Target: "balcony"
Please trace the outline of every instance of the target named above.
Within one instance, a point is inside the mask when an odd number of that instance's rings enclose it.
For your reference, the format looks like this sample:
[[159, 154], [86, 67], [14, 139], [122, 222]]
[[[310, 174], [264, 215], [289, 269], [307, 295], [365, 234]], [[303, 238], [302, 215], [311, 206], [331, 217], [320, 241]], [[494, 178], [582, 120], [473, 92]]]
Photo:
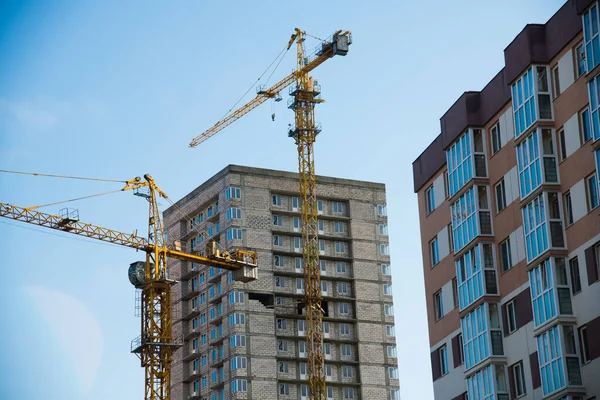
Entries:
[[558, 163], [556, 155], [556, 144], [553, 138], [553, 129], [547, 128], [538, 128], [529, 135], [516, 147], [519, 178], [520, 198], [523, 200], [541, 186], [545, 184], [559, 184]]
[[455, 263], [458, 288], [459, 302], [460, 311], [464, 310], [481, 298], [488, 295], [499, 295], [494, 253], [494, 246], [489, 243], [479, 243], [461, 256]]
[[527, 70], [512, 86], [512, 97], [515, 126], [515, 139], [519, 138], [531, 127], [538, 121], [553, 121], [552, 105], [549, 82], [549, 67], [542, 65], [534, 65]]
[[573, 311], [570, 290], [569, 279], [569, 275], [567, 271], [565, 258], [559, 257], [549, 257], [529, 271], [529, 278], [531, 290], [532, 304], [534, 319], [534, 327], [536, 330], [552, 322], [556, 319], [573, 317]]
[[576, 333], [576, 327], [569, 325], [556, 325], [537, 337], [538, 358], [540, 369], [540, 375], [542, 383], [543, 397], [547, 397], [566, 388], [571, 389], [581, 388], [582, 384], [582, 378], [579, 363], [579, 358], [575, 339]]
[[487, 160], [485, 152], [485, 137], [482, 130], [477, 128], [473, 129], [469, 129], [454, 143], [446, 153], [448, 170], [449, 196], [453, 197], [474, 178], [488, 178], [487, 167]]
[[523, 207], [522, 211], [526, 248], [527, 262], [530, 263], [550, 250], [566, 250], [566, 245], [561, 212], [562, 209], [560, 195], [556, 192], [542, 192], [536, 197]]
[[493, 400], [509, 400], [509, 391], [507, 385], [507, 375], [505, 365], [492, 363], [485, 368], [466, 378], [468, 398], [470, 399]]
[[489, 187], [485, 185], [474, 185], [451, 205], [452, 231], [454, 242], [454, 250], [455, 254], [459, 252], [463, 249], [478, 236], [489, 236], [493, 235], [493, 230], [491, 218], [491, 213]]
[[486, 302], [462, 318], [461, 319], [461, 328], [463, 336], [463, 343], [465, 362], [465, 370], [469, 370], [484, 362], [492, 357], [500, 357], [504, 356], [502, 334], [500, 323], [499, 308], [497, 303], [488, 303]]

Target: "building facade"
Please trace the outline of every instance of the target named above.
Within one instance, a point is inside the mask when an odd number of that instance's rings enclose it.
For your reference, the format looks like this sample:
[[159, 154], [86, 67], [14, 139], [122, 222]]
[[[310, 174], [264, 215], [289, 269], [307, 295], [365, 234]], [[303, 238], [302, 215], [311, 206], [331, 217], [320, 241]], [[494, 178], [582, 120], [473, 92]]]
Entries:
[[505, 67], [479, 92], [465, 92], [441, 119], [441, 133], [413, 164], [414, 189], [418, 197], [435, 399], [554, 399], [583, 400], [600, 398], [600, 220], [599, 195], [600, 146], [599, 97], [600, 68], [599, 5], [596, 1], [570, 0], [545, 24], [528, 25], [505, 50]]
[[[172, 397], [179, 400], [270, 399], [308, 399], [306, 326], [303, 296], [303, 267], [298, 174], [230, 165], [164, 212], [164, 218], [169, 241], [178, 240], [189, 250], [202, 253], [208, 240], [216, 240], [223, 249], [243, 248], [258, 251], [258, 280], [246, 283], [234, 281], [230, 272], [209, 266], [169, 260], [169, 276], [179, 282], [174, 287], [174, 309], [180, 312], [174, 319], [174, 334], [184, 345], [175, 352], [172, 373]], [[396, 353], [385, 188], [383, 184], [324, 177], [317, 177], [319, 243], [324, 316], [323, 320], [325, 367], [328, 399], [399, 399], [399, 385]]]

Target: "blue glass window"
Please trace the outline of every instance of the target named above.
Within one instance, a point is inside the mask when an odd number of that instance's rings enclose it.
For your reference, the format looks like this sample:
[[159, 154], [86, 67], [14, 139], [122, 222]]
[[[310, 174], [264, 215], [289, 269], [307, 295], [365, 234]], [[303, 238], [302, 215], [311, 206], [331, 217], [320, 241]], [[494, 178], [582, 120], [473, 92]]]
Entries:
[[512, 87], [512, 96], [515, 127], [515, 138], [517, 138], [531, 126], [537, 119], [535, 104], [534, 73], [531, 67]]
[[[600, 149], [599, 149], [595, 151], [596, 169], [596, 176], [599, 183], [600, 181]], [[596, 185], [599, 187], [599, 195], [600, 193], [600, 185]]]
[[600, 63], [600, 43], [598, 33], [599, 20], [598, 15], [598, 6], [594, 5], [593, 7], [583, 14], [584, 41], [587, 64], [587, 70], [590, 71]]
[[505, 368], [503, 365], [495, 364], [491, 364], [466, 379], [468, 398], [470, 399], [485, 400], [508, 399], [509, 397], [507, 385]]
[[522, 211], [524, 232], [525, 236], [527, 260], [528, 263], [532, 261], [544, 252], [549, 249], [549, 244], [546, 219], [546, 214], [543, 194], [541, 194], [525, 206]]
[[593, 139], [596, 140], [600, 139], [600, 117], [599, 113], [600, 93], [600, 75], [596, 75], [588, 84], [589, 102], [590, 106], [589, 107], [591, 114], [591, 127]]
[[472, 179], [474, 174], [473, 169], [473, 159], [472, 134], [469, 129], [446, 153], [448, 169], [449, 195], [451, 197], [453, 196]]
[[537, 129], [524, 141], [517, 146], [517, 159], [519, 175], [520, 192], [521, 200], [529, 194], [536, 189], [542, 184], [542, 175], [540, 155], [539, 135]]
[[457, 253], [462, 249], [479, 234], [479, 230], [476, 213], [477, 209], [476, 196], [476, 186], [474, 186], [459, 198], [456, 202], [451, 205], [452, 231], [454, 242], [454, 252]]
[[586, 142], [592, 138], [591, 125], [590, 115], [589, 112], [589, 108], [586, 108], [581, 114], [582, 135], [583, 141], [584, 142]]
[[426, 192], [426, 198], [427, 214], [428, 214], [434, 211], [436, 207], [435, 204], [434, 188], [432, 185]]
[[553, 280], [554, 278], [550, 259], [547, 259], [535, 268], [529, 271], [529, 276], [534, 317], [535, 327], [539, 326], [557, 315], [557, 310], [555, 297]]
[[459, 306], [461, 311], [480, 298], [485, 294], [482, 272], [482, 265], [481, 254], [478, 245], [459, 258], [456, 262], [456, 271], [459, 299]]
[[438, 238], [436, 237], [430, 244], [432, 266], [434, 266], [439, 263], [440, 259], [439, 258], [439, 253]]
[[486, 359], [490, 356], [490, 347], [488, 331], [488, 319], [485, 305], [482, 305], [461, 319], [461, 325], [463, 337], [465, 364], [465, 369], [469, 369]]
[[543, 392], [544, 396], [559, 390], [566, 386], [564, 366], [562, 359], [562, 350], [558, 325], [537, 337], [537, 343], [540, 372], [542, 383]]

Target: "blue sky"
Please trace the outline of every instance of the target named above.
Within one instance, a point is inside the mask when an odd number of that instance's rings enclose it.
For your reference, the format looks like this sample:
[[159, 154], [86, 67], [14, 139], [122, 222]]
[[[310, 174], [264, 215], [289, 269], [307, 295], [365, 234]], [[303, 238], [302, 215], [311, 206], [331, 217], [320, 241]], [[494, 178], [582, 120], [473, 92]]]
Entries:
[[[527, 23], [543, 23], [563, 4], [563, 0], [507, 0], [501, 3], [470, 0], [433, 1], [426, 4], [405, 1], [287, 2], [129, 1], [1, 1], [0, 16], [0, 169], [123, 179], [150, 173], [173, 200], [179, 199], [229, 163], [292, 171], [297, 169], [296, 148], [285, 132], [294, 115], [281, 103], [268, 102], [194, 150], [187, 147], [191, 139], [213, 125], [255, 81], [286, 44], [296, 25], [314, 36], [326, 37], [338, 29], [352, 30], [354, 42], [348, 55], [327, 61], [312, 74], [321, 84], [325, 103], [316, 108], [316, 117], [323, 127], [316, 146], [317, 174], [386, 183], [387, 192], [402, 399], [433, 399], [430, 371], [416, 196], [413, 192], [411, 163], [439, 133], [439, 118], [464, 91], [481, 89], [503, 66], [503, 50]], [[122, 398], [143, 398], [143, 372], [136, 357], [129, 353], [129, 341], [139, 334], [139, 322], [134, 316], [134, 291], [127, 279], [127, 265], [143, 256], [126, 248], [96, 243], [2, 220], [0, 224], [0, 241], [5, 279], [15, 291], [6, 291], [0, 298], [10, 317], [27, 327], [40, 314], [54, 327], [51, 343], [74, 343], [77, 350], [66, 375], [86, 387], [77, 399], [98, 400], [112, 397], [117, 387]], [[120, 188], [115, 184], [0, 174], [0, 201], [25, 206], [47, 203]], [[128, 232], [146, 229], [147, 203], [127, 192], [74, 203], [84, 221]], [[290, 50], [270, 82], [288, 75], [294, 67], [294, 53]], [[6, 385], [15, 391], [32, 376], [17, 371]], [[48, 347], [41, 346], [32, 357], [49, 359], [55, 355]], [[60, 205], [41, 209], [56, 214]]]

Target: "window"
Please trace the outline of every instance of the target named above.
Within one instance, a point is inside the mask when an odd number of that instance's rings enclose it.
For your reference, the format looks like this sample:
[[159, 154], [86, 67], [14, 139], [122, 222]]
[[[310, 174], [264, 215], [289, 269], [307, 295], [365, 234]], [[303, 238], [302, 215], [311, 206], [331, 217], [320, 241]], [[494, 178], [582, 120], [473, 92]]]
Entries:
[[340, 323], [339, 327], [340, 335], [343, 336], [349, 336], [350, 334], [350, 328], [349, 324], [345, 323]]
[[398, 368], [394, 367], [390, 367], [388, 368], [389, 378], [392, 379], [398, 379]]
[[564, 199], [566, 211], [566, 218], [567, 226], [573, 225], [574, 221], [573, 216], [572, 201], [570, 192], [568, 192], [564, 194]]
[[584, 109], [580, 114], [581, 126], [581, 133], [582, 137], [581, 138], [582, 144], [587, 142], [588, 141], [592, 138], [591, 125], [590, 117], [589, 112], [589, 108]]
[[351, 378], [353, 374], [352, 373], [352, 367], [350, 366], [342, 366], [342, 374], [343, 378]]
[[491, 127], [490, 132], [490, 136], [492, 155], [496, 153], [500, 150], [502, 145], [501, 142], [500, 128], [499, 123], [496, 123], [495, 125]]
[[354, 399], [354, 389], [352, 388], [344, 387], [343, 390], [343, 399], [345, 400]]
[[393, 305], [389, 304], [385, 304], [384, 307], [384, 315], [387, 316], [393, 316]]
[[340, 214], [344, 212], [344, 210], [343, 203], [339, 202], [333, 202], [333, 211], [334, 213], [338, 213]]
[[343, 274], [341, 273], [346, 273], [346, 262], [342, 262], [338, 261], [337, 263], [336, 261], [336, 269], [337, 273]]
[[447, 199], [449, 198], [449, 185], [448, 176], [448, 172], [449, 171], [445, 170], [443, 175], [444, 183], [444, 198]]
[[575, 52], [576, 78], [578, 78], [586, 73], [586, 68], [585, 49], [583, 44], [581, 44], [576, 47]]
[[587, 193], [588, 209], [590, 211], [596, 208], [600, 203], [599, 199], [598, 182], [595, 171], [592, 175], [586, 178]]
[[226, 198], [227, 200], [232, 199], [240, 199], [241, 197], [241, 189], [237, 187], [229, 187], [226, 191]]
[[569, 265], [571, 281], [571, 287], [572, 295], [578, 294], [581, 290], [581, 284], [578, 259], [579, 258], [575, 257], [569, 260]]
[[444, 345], [438, 350], [439, 356], [440, 366], [441, 376], [445, 375], [449, 372], [448, 365], [447, 351], [447, 347]]
[[591, 359], [589, 349], [588, 338], [587, 325], [585, 325], [579, 328], [580, 349], [581, 353], [581, 360], [582, 364], [584, 364], [590, 361], [591, 361]]
[[276, 322], [277, 329], [282, 330], [288, 329], [287, 328], [287, 321], [286, 319], [278, 318], [277, 317]]
[[285, 383], [280, 383], [279, 386], [279, 394], [282, 395], [289, 395], [289, 384]]
[[553, 86], [554, 96], [555, 98], [559, 96], [561, 92], [560, 86], [559, 73], [559, 67], [557, 66], [552, 70], [553, 82]]
[[244, 335], [235, 335], [230, 337], [230, 346], [231, 348], [240, 347], [245, 347], [246, 345], [246, 336]]
[[390, 358], [397, 358], [397, 351], [396, 346], [387, 345], [387, 356]]
[[351, 356], [351, 348], [350, 344], [341, 344], [341, 355], [345, 357], [347, 357]]
[[229, 208], [226, 212], [226, 219], [228, 220], [237, 219], [241, 219], [241, 209], [239, 208]]
[[587, 71], [591, 71], [594, 67], [600, 63], [600, 46], [598, 32], [599, 21], [598, 14], [598, 7], [595, 5], [583, 14], [583, 24], [584, 38], [586, 65]]
[[592, 135], [594, 140], [600, 138], [600, 133], [599, 96], [598, 90], [600, 85], [600, 76], [596, 76], [588, 83], [589, 95], [590, 103], [589, 107], [591, 115], [591, 127]]
[[292, 197], [292, 207], [293, 211], [298, 211], [300, 208], [300, 201], [299, 197]]
[[340, 303], [339, 306], [339, 311], [340, 315], [348, 315], [349, 313], [349, 304], [347, 303]]
[[275, 287], [280, 288], [284, 288], [285, 286], [285, 277], [281, 276], [275, 276], [274, 279], [275, 283]]
[[515, 138], [517, 138], [528, 128], [533, 124], [537, 118], [535, 108], [535, 103], [534, 96], [535, 92], [534, 85], [533, 68], [530, 68], [512, 87], [512, 98], [515, 127]]
[[400, 390], [398, 389], [391, 389], [390, 392], [390, 400], [400, 400]]
[[514, 300], [513, 300], [506, 305], [507, 320], [507, 333], [511, 333], [517, 330], [518, 325], [517, 324], [517, 319], [516, 304]]
[[243, 379], [236, 379], [231, 382], [231, 391], [232, 393], [241, 392], [247, 392], [247, 380]]
[[287, 351], [288, 349], [288, 342], [285, 340], [278, 340], [278, 350], [281, 351]]
[[279, 268], [284, 267], [284, 257], [280, 255], [274, 255], [274, 266]]
[[273, 218], [273, 225], [275, 226], [279, 226], [279, 227], [283, 226], [282, 220], [282, 216], [278, 215], [273, 215], [272, 220]]
[[563, 130], [562, 128], [558, 133], [559, 153], [559, 157], [560, 161], [566, 160], [567, 156], [566, 141], [564, 128]]
[[546, 396], [560, 389], [566, 385], [564, 371], [564, 366], [562, 358], [562, 349], [558, 325], [537, 337], [537, 344], [540, 372], [542, 383], [543, 395]]
[[301, 251], [302, 249], [302, 238], [296, 237], [294, 237], [294, 250], [297, 251]]
[[457, 355], [459, 359], [459, 365], [464, 363], [464, 352], [463, 337], [462, 333], [459, 333], [457, 336], [457, 342], [459, 350], [458, 354]]
[[500, 213], [503, 209], [507, 208], [506, 207], [505, 182], [503, 178], [495, 187], [497, 213]]
[[527, 258], [528, 263], [532, 261], [549, 248], [549, 244], [547, 235], [546, 226], [545, 200], [543, 194], [534, 199], [522, 209], [523, 219], [523, 225], [525, 237]]
[[508, 238], [499, 244], [500, 252], [500, 258], [502, 270], [502, 272], [505, 272], [512, 268], [511, 250], [510, 245], [510, 238]]
[[334, 224], [334, 231], [337, 233], [344, 233], [345, 231], [345, 224], [342, 222], [336, 221]]
[[318, 247], [321, 254], [324, 254], [325, 248], [325, 241], [321, 239], [319, 239], [318, 242]]
[[435, 319], [436, 321], [440, 319], [444, 316], [443, 304], [442, 291], [440, 290], [434, 294], [434, 305]]
[[276, 246], [280, 247], [283, 246], [283, 237], [280, 235], [273, 235], [273, 245]]
[[323, 233], [324, 231], [324, 221], [320, 219], [318, 221], [318, 229], [319, 233]]
[[388, 234], [388, 228], [387, 224], [379, 224], [379, 233], [380, 235], [387, 236]]
[[281, 197], [278, 195], [272, 195], [272, 205], [277, 206], [281, 206]]
[[345, 294], [349, 293], [348, 292], [348, 283], [346, 282], [339, 281], [338, 284], [338, 293]]
[[242, 369], [248, 368], [247, 367], [247, 358], [245, 357], [233, 357], [230, 362], [231, 370]]
[[391, 337], [395, 336], [395, 326], [393, 325], [386, 325], [386, 336]]
[[522, 360], [512, 366], [512, 377], [516, 396], [518, 397], [522, 396], [526, 394], [526, 387], [524, 373], [523, 365]]
[[389, 256], [389, 245], [387, 244], [380, 244], [380, 254], [384, 256]]
[[387, 216], [387, 206], [384, 204], [380, 204], [378, 205], [377, 206], [377, 215], [380, 216]]
[[230, 315], [230, 326], [239, 325], [244, 325], [245, 323], [245, 314], [239, 313], [234, 313]]
[[382, 275], [386, 276], [390, 276], [391, 274], [391, 268], [389, 264], [381, 264], [381, 271]]
[[383, 294], [386, 295], [392, 295], [392, 285], [388, 284], [384, 284], [383, 287]]
[[242, 240], [243, 238], [243, 232], [241, 228], [230, 228], [227, 232], [227, 236], [228, 240]]
[[278, 367], [279, 372], [284, 373], [288, 373], [289, 371], [289, 366], [288, 362], [284, 361], [280, 361]]
[[440, 260], [439, 257], [438, 239], [436, 236], [430, 243], [430, 254], [431, 266], [433, 267], [438, 264]]
[[230, 304], [234, 304], [236, 303], [243, 304], [245, 300], [245, 294], [244, 292], [234, 291], [229, 294], [229, 300]]
[[317, 210], [318, 214], [323, 214], [323, 201], [321, 200], [317, 200]]
[[542, 177], [540, 156], [539, 135], [537, 130], [527, 137], [527, 139], [517, 146], [517, 161], [519, 174], [520, 192], [521, 199], [524, 198], [542, 184]]
[[476, 193], [478, 186], [473, 186], [456, 201], [451, 206], [452, 232], [453, 236], [454, 252], [458, 252], [476, 237], [479, 233], [479, 226], [476, 213], [477, 212]]
[[458, 294], [457, 279], [456, 277], [452, 279], [452, 283], [453, 301], [454, 307], [458, 307], [459, 303]]
[[426, 190], [426, 198], [427, 214], [429, 214], [435, 210], [435, 206], [434, 189], [433, 185]]

